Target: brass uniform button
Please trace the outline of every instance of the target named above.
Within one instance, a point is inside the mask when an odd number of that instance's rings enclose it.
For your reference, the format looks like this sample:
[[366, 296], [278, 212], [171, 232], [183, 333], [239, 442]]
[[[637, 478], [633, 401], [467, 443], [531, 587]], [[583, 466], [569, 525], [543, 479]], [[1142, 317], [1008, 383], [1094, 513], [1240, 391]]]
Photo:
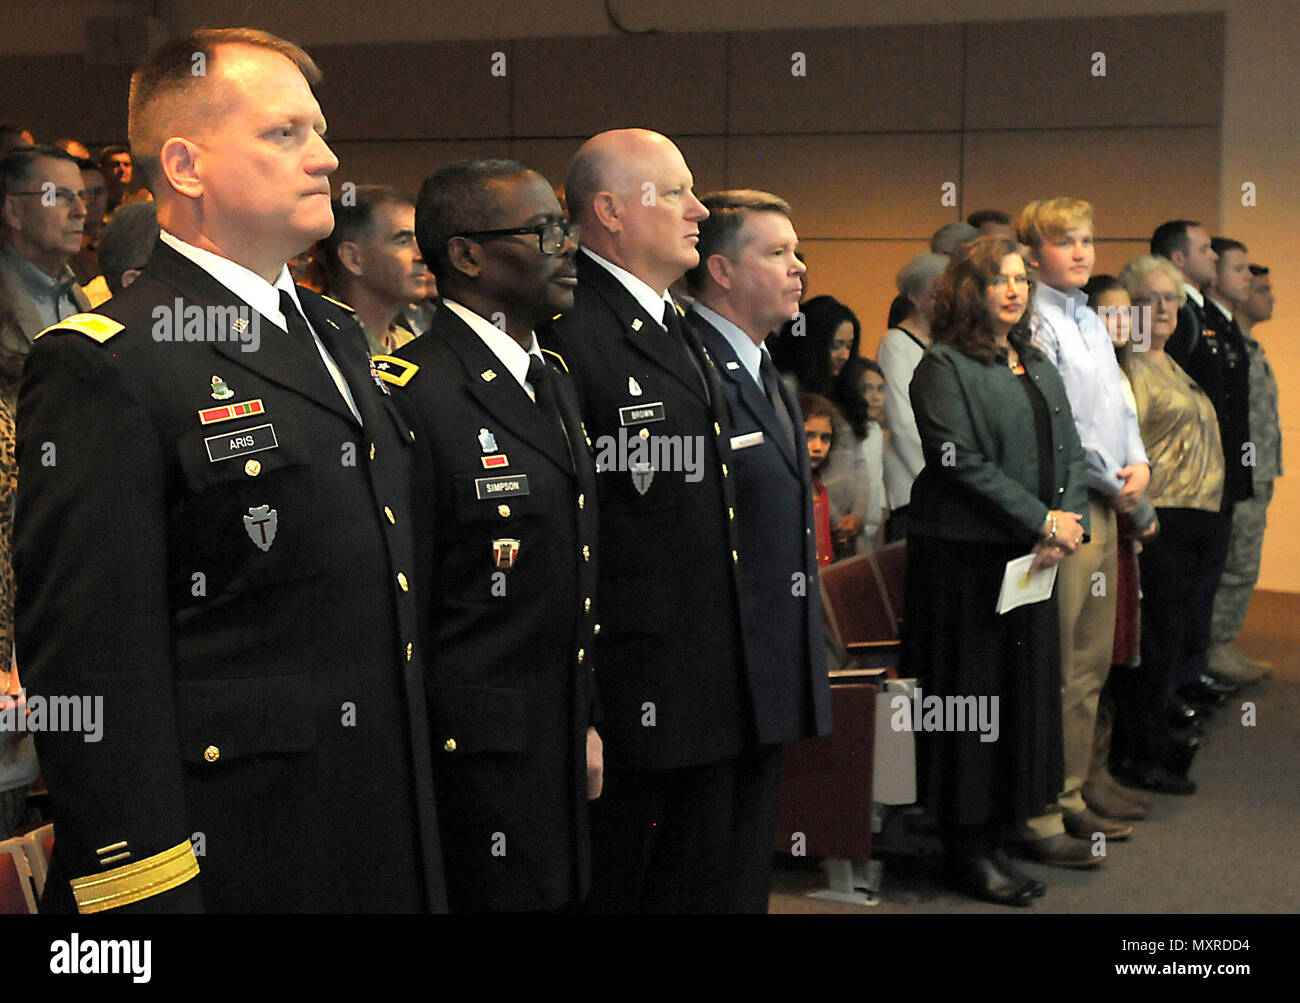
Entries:
[[413, 643], [408, 642], [406, 646], [406, 660], [409, 661], [413, 658]]
[[733, 563], [738, 563], [738, 552], [734, 548], [732, 552], [733, 558]]
[[505, 504], [500, 504], [497, 510], [500, 516], [507, 519], [511, 514], [511, 510], [509, 506]]
[[729, 519], [734, 520], [735, 517], [734, 512], [734, 507], [729, 507], [728, 512], [729, 510]]
[[648, 440], [650, 434], [647, 428], [642, 428], [638, 434], [644, 440]]
[[722, 466], [722, 472], [724, 477], [729, 476], [728, 468], [725, 462]]
[[593, 626], [593, 634], [597, 635], [600, 634], [601, 629], [601, 625], [598, 623]]
[[375, 445], [371, 442], [369, 450], [369, 457], [372, 462], [375, 457]]
[[399, 572], [397, 576], [397, 580], [403, 592], [409, 591], [409, 586], [408, 581], [404, 573]]
[[590, 597], [587, 597], [584, 601], [584, 612], [589, 613], [591, 609], [591, 605], [592, 601]]
[[415, 439], [415, 434], [413, 430], [408, 430], [409, 435], [411, 440], [414, 441]]
[[585, 494], [580, 493], [578, 497], [578, 507], [582, 510], [585, 506]]
[[577, 655], [577, 660], [580, 665], [583, 661], [585, 656], [585, 649], [579, 649]]
[[259, 475], [261, 471], [261, 463], [256, 459], [250, 459], [245, 462], [244, 469], [246, 474], [251, 477], [255, 477]]
[[588, 545], [584, 545], [582, 548], [582, 554], [584, 561], [589, 561], [590, 557], [590, 550]]
[[721, 435], [721, 431], [720, 424], [715, 421], [714, 426], [715, 431], [715, 435]]
[[454, 738], [448, 738], [444, 743], [443, 747], [446, 752], [456, 752], [457, 744]]
[[395, 524], [395, 518], [393, 513], [390, 507], [386, 506], [384, 508], [384, 512], [391, 524]]
[[210, 763], [217, 762], [220, 756], [220, 751], [218, 747], [214, 745], [209, 745], [204, 751], [203, 755], [205, 760]]

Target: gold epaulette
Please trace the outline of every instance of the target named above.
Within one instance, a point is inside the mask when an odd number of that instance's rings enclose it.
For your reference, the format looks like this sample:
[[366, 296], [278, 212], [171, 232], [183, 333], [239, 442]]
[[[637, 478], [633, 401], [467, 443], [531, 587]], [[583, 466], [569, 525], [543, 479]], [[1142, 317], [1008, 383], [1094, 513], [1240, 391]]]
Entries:
[[33, 340], [53, 331], [68, 330], [79, 332], [102, 344], [124, 329], [124, 325], [101, 315], [92, 313], [80, 313], [69, 317], [39, 332]]
[[386, 382], [398, 386], [406, 386], [419, 370], [420, 366], [399, 357], [387, 355], [374, 355], [371, 361], [380, 378]]
[[186, 841], [172, 848], [137, 862], [96, 874], [74, 879], [70, 881], [79, 913], [86, 914], [104, 911], [147, 899], [176, 887], [199, 875], [199, 867], [190, 842]]
[[356, 310], [346, 303], [324, 294], [320, 294], [323, 299], [343, 309], [349, 313], [355, 314]]
[[569, 372], [569, 368], [563, 357], [558, 353], [548, 349], [541, 349], [544, 354], [552, 357], [558, 362], [560, 366], [566, 374]]

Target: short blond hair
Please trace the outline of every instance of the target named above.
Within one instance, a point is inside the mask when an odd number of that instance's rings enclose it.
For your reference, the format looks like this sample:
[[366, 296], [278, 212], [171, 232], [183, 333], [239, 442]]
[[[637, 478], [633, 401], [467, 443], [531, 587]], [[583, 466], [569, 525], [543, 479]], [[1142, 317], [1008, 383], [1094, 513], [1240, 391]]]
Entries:
[[[312, 88], [322, 80], [321, 71], [304, 50], [295, 44], [259, 29], [247, 28], [224, 28], [219, 29], [200, 29], [165, 43], [150, 53], [131, 78], [128, 108], [128, 133], [134, 165], [147, 186], [156, 183], [160, 164], [159, 157], [163, 143], [182, 129], [188, 129], [219, 114], [212, 90], [205, 85], [219, 46], [245, 45], [276, 52], [293, 62]], [[203, 72], [195, 72], [198, 65], [203, 65]]]
[[1128, 292], [1131, 299], [1136, 300], [1138, 290], [1147, 277], [1154, 271], [1162, 271], [1170, 278], [1178, 295], [1178, 307], [1181, 308], [1187, 301], [1184, 277], [1179, 269], [1165, 257], [1153, 255], [1143, 255], [1128, 262], [1119, 273], [1118, 279]]
[[1094, 225], [1093, 207], [1086, 201], [1068, 197], [1054, 197], [1056, 198], [1035, 200], [1026, 205], [1019, 217], [1017, 229], [1017, 239], [1035, 251], [1040, 250], [1046, 240], [1058, 237], [1082, 223], [1087, 223], [1090, 227]]

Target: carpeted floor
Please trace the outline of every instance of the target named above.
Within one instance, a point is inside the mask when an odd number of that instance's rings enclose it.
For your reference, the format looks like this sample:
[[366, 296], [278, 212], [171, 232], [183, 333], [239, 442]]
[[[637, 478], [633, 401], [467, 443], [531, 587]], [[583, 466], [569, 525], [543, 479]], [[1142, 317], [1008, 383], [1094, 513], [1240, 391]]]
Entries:
[[[1190, 774], [1200, 788], [1192, 797], [1154, 795], [1153, 809], [1127, 842], [1111, 842], [1106, 861], [1096, 871], [1076, 871], [1025, 863], [1024, 870], [1048, 885], [1047, 895], [1025, 910], [984, 904], [952, 893], [940, 883], [936, 841], [920, 836], [897, 852], [878, 854], [885, 868], [878, 905], [871, 907], [824, 902], [807, 898], [805, 893], [827, 887], [823, 873], [813, 865], [800, 868], [778, 866], [770, 906], [772, 913], [954, 914], [1129, 913], [1293, 913], [1300, 909], [1300, 862], [1296, 833], [1300, 820], [1300, 594], [1256, 592], [1239, 645], [1247, 655], [1273, 663], [1273, 676], [1246, 688], [1225, 707], [1215, 712], [1209, 731], [1211, 744], [1199, 752]], [[1254, 704], [1255, 725], [1243, 725], [1244, 702]]]

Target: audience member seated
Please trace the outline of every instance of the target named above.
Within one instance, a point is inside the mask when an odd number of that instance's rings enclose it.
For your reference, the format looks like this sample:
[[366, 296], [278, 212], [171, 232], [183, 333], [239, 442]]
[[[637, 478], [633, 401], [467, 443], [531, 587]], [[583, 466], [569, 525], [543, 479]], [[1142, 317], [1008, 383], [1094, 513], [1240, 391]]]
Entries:
[[879, 365], [873, 360], [857, 356], [849, 360], [845, 370], [847, 380], [861, 395], [866, 403], [865, 434], [858, 442], [863, 458], [869, 490], [867, 513], [862, 538], [865, 550], [874, 550], [884, 545], [884, 529], [889, 510], [883, 477], [883, 457], [884, 443], [888, 436], [885, 407], [884, 377]]
[[951, 255], [955, 252], [956, 248], [975, 239], [980, 235], [978, 230], [969, 224], [961, 221], [955, 221], [940, 228], [932, 235], [930, 246], [931, 252], [936, 254]]
[[[87, 158], [79, 158], [78, 162], [85, 194], [84, 201], [86, 213], [83, 226], [82, 248], [70, 259], [69, 264], [77, 280], [84, 288], [102, 273], [98, 258], [98, 247], [106, 221], [107, 203], [107, 190], [105, 178], [97, 165]], [[92, 296], [92, 305], [99, 305]]]
[[111, 145], [104, 148], [101, 152], [98, 163], [107, 184], [107, 211], [111, 212], [129, 198], [134, 174], [133, 160], [129, 148], [123, 145]]
[[833, 404], [820, 394], [800, 393], [797, 398], [804, 418], [804, 427], [811, 468], [814, 498], [814, 519], [819, 567], [829, 564], [835, 560], [833, 546], [827, 493], [820, 475], [825, 466], [834, 441], [833, 427], [841, 419]]
[[909, 306], [907, 314], [885, 332], [877, 352], [877, 359], [885, 379], [886, 411], [889, 417], [890, 438], [885, 447], [883, 460], [886, 495], [891, 511], [886, 528], [886, 541], [893, 542], [905, 538], [907, 513], [912, 483], [925, 465], [909, 395], [909, 386], [915, 369], [931, 342], [930, 326], [933, 309], [933, 289], [935, 281], [948, 265], [950, 259], [947, 255], [924, 252], [913, 259], [897, 274], [896, 285]]
[[980, 236], [995, 235], [1014, 239], [1014, 229], [1008, 214], [999, 210], [987, 209], [973, 212], [968, 215], [966, 222], [977, 230]]
[[100, 246], [100, 260], [102, 268], [105, 298], [116, 295], [133, 282], [148, 261], [159, 238], [160, 231], [155, 204], [151, 201], [120, 206], [111, 217]]

